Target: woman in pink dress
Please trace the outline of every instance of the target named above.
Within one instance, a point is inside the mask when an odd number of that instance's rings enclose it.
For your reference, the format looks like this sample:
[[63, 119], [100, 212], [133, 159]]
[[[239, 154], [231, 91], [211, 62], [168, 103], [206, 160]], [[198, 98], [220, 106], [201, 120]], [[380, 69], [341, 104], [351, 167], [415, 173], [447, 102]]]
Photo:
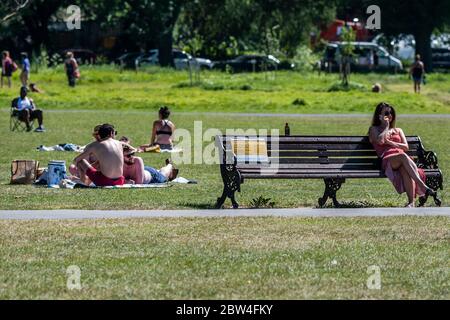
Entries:
[[378, 156], [382, 159], [382, 168], [389, 179], [393, 184], [396, 190], [400, 194], [406, 191], [408, 199], [407, 207], [414, 207], [414, 200], [417, 195], [422, 196], [426, 194], [433, 196], [436, 192], [430, 188], [425, 183], [425, 175], [422, 169], [419, 169], [415, 163], [407, 154], [409, 147], [402, 129], [395, 127], [396, 117], [395, 109], [391, 105], [382, 102], [378, 104], [374, 113], [372, 124], [369, 130], [369, 139], [376, 151]]

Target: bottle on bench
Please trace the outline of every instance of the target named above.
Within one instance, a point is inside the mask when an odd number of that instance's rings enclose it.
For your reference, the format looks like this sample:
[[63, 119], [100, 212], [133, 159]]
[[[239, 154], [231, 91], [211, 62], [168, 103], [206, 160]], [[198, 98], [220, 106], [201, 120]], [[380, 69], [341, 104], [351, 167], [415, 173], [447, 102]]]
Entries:
[[285, 136], [290, 136], [290, 128], [287, 122], [285, 125]]

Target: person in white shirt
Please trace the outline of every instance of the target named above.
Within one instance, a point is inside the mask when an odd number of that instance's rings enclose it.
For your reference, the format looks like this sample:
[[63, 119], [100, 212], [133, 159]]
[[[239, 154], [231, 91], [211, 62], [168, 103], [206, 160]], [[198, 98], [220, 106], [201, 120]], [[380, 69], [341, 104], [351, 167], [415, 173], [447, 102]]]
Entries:
[[13, 99], [12, 103], [12, 107], [18, 115], [20, 120], [25, 122], [27, 127], [27, 131], [31, 131], [32, 127], [31, 126], [31, 121], [37, 118], [39, 127], [35, 129], [35, 132], [45, 132], [43, 124], [43, 110], [37, 109], [32, 99], [28, 98], [27, 95], [28, 91], [27, 87], [22, 86], [20, 90], [20, 97]]

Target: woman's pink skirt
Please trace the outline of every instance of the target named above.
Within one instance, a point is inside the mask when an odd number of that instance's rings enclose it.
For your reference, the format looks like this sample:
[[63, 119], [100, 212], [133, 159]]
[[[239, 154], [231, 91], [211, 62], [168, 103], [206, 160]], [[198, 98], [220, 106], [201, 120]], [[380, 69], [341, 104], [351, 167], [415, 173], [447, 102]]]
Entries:
[[[382, 166], [385, 172], [384, 172], [387, 177], [391, 182], [398, 193], [400, 194], [405, 192], [405, 188], [403, 184], [403, 179], [401, 174], [399, 170], [393, 170], [390, 163], [387, 159], [393, 156], [406, 153], [402, 149], [394, 149], [396, 150], [391, 149], [387, 154], [383, 156], [382, 162]], [[415, 188], [415, 196], [424, 196], [426, 190], [422, 188], [417, 186], [418, 185], [414, 181]], [[422, 181], [426, 182], [426, 177], [423, 169], [418, 168], [418, 173]]]

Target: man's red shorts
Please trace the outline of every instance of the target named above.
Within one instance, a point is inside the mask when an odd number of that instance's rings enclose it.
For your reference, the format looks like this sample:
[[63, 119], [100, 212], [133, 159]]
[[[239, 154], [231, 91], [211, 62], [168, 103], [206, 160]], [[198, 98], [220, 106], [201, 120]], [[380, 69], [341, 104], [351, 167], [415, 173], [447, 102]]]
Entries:
[[113, 179], [106, 177], [99, 171], [94, 168], [89, 168], [86, 172], [86, 174], [92, 181], [96, 186], [112, 186], [123, 185], [125, 182], [125, 178], [122, 176], [118, 178], [114, 179]]

